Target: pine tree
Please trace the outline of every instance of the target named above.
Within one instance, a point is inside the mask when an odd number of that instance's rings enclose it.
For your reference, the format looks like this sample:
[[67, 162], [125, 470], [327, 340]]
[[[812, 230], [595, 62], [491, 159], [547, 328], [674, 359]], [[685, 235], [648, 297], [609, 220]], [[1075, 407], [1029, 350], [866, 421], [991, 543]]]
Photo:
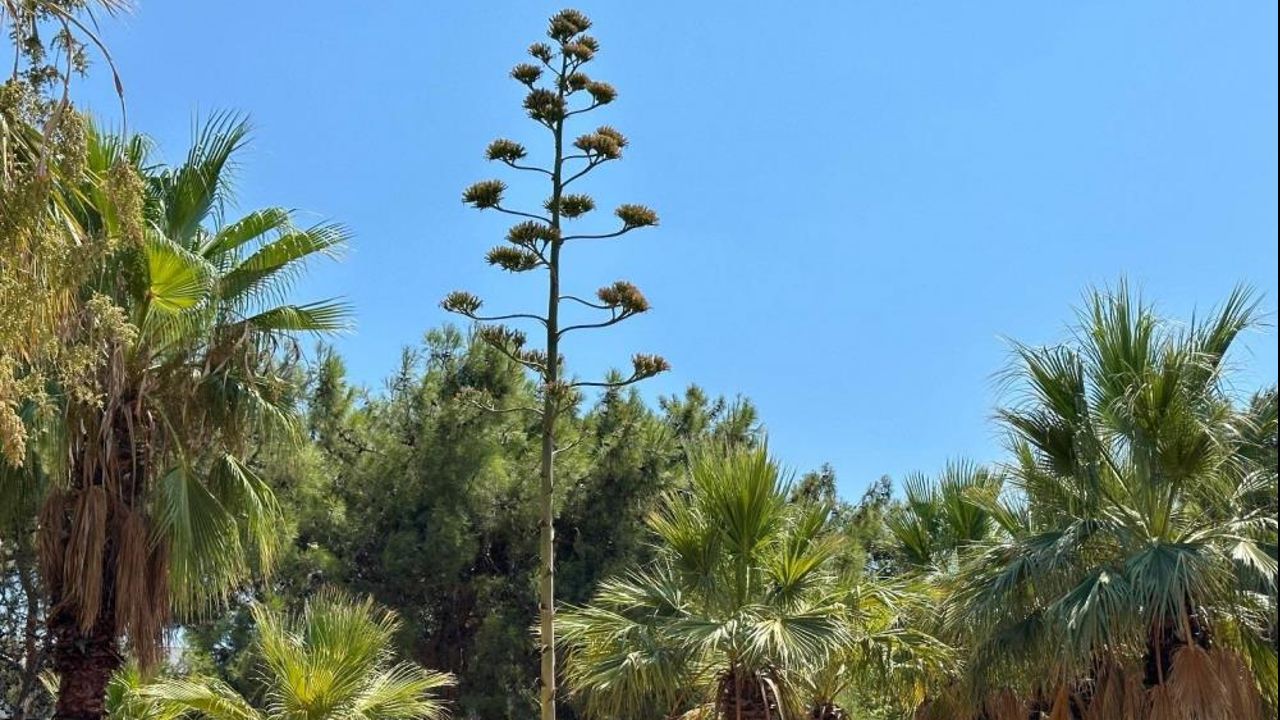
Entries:
[[[562, 287], [562, 251], [571, 242], [614, 238], [658, 223], [656, 212], [642, 205], [623, 204], [614, 211], [620, 225], [611, 231], [594, 234], [566, 234], [566, 222], [580, 220], [596, 208], [591, 196], [568, 190], [599, 166], [620, 159], [628, 140], [611, 126], [601, 126], [568, 142], [568, 122], [614, 101], [618, 93], [611, 85], [591, 78], [583, 70], [600, 49], [596, 39], [586, 34], [592, 24], [584, 14], [570, 8], [550, 17], [547, 34], [552, 43], [537, 42], [527, 50], [536, 63], [520, 63], [510, 76], [529, 89], [523, 104], [530, 118], [548, 131], [553, 146], [548, 167], [529, 163], [525, 146], [506, 138], [493, 141], [486, 150], [487, 158], [548, 181], [550, 193], [541, 211], [518, 210], [503, 203], [506, 184], [499, 179], [480, 181], [465, 190], [462, 201], [480, 210], [494, 210], [522, 219], [507, 232], [506, 243], [489, 250], [486, 259], [492, 265], [513, 273], [546, 271], [546, 314], [526, 313], [487, 315], [481, 312], [482, 300], [466, 292], [450, 293], [441, 306], [479, 323], [478, 335], [504, 355], [535, 373], [540, 385], [540, 407], [529, 409], [541, 416], [541, 452], [539, 500], [539, 601], [540, 703], [542, 720], [554, 720], [556, 694], [553, 493], [557, 417], [574, 407], [583, 388], [619, 388], [668, 370], [668, 362], [656, 355], [634, 354], [630, 376], [612, 376], [600, 381], [578, 381], [565, 374], [559, 345], [569, 332], [608, 327], [647, 311], [650, 303], [634, 285], [622, 279], [599, 289], [593, 301], [566, 292]], [[601, 314], [598, 321], [562, 325], [562, 310], [567, 302]], [[541, 349], [526, 348], [526, 333], [502, 323], [510, 321], [528, 322], [540, 326], [545, 341]], [[494, 411], [516, 409], [499, 408], [479, 400]]]

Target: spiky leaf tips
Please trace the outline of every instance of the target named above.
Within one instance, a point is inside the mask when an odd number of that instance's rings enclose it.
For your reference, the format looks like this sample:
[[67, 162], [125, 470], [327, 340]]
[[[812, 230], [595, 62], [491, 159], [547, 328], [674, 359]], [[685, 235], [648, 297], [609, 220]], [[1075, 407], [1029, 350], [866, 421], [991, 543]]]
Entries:
[[526, 63], [521, 63], [514, 67], [511, 73], [512, 78], [525, 85], [531, 87], [541, 78], [543, 70], [537, 66]]
[[[459, 291], [444, 298], [443, 308], [481, 324], [476, 336], [505, 356], [534, 372], [539, 382], [542, 435], [539, 499], [539, 647], [542, 685], [539, 693], [543, 720], [554, 720], [556, 695], [554, 557], [554, 464], [557, 417], [577, 406], [584, 388], [620, 388], [667, 370], [668, 363], [656, 355], [635, 355], [630, 376], [612, 373], [601, 381], [585, 381], [563, 377], [564, 362], [558, 344], [570, 331], [605, 328], [649, 310], [649, 302], [632, 283], [621, 280], [598, 290], [594, 300], [584, 299], [563, 288], [562, 254], [568, 240], [609, 239], [658, 223], [656, 212], [641, 205], [624, 204], [614, 212], [620, 224], [604, 232], [572, 235], [564, 233], [563, 222], [583, 219], [597, 207], [591, 195], [566, 190], [603, 164], [620, 159], [628, 143], [624, 134], [606, 124], [573, 139], [568, 126], [577, 117], [615, 101], [619, 94], [613, 86], [586, 73], [582, 68], [599, 54], [600, 42], [584, 33], [592, 26], [588, 17], [575, 10], [563, 10], [548, 20], [548, 42], [536, 42], [527, 49], [536, 63], [519, 63], [509, 75], [528, 89], [521, 104], [529, 117], [550, 132], [548, 164], [540, 166], [528, 162], [529, 151], [523, 144], [501, 137], [486, 147], [485, 157], [549, 182], [549, 192], [540, 209], [522, 209], [505, 203], [506, 184], [497, 179], [478, 182], [464, 192], [462, 201], [478, 209], [490, 209], [522, 219], [506, 231], [506, 243], [488, 251], [486, 261], [508, 272], [525, 272], [546, 267], [545, 314], [528, 312], [480, 316], [480, 299]], [[538, 323], [545, 339], [544, 347], [525, 349], [525, 333], [502, 325], [489, 325], [498, 321]], [[561, 306], [571, 302], [576, 313], [603, 314], [602, 318], [566, 325]], [[530, 410], [526, 408], [493, 408], [497, 410]]]
[[478, 209], [487, 209], [496, 207], [501, 203], [503, 195], [506, 189], [506, 184], [499, 180], [486, 180], [474, 184], [466, 189], [463, 194], [463, 202], [469, 204]]
[[549, 66], [554, 56], [551, 47], [545, 43], [538, 42], [533, 44], [529, 47], [528, 52], [531, 56], [541, 61]]
[[559, 238], [559, 231], [545, 223], [531, 220], [520, 223], [511, 227], [508, 232], [506, 238], [511, 243], [528, 248], [544, 248]]
[[607, 104], [613, 101], [617, 97], [617, 93], [614, 87], [607, 83], [593, 81], [586, 84], [586, 91], [591, 95], [596, 104], [601, 105]]
[[482, 305], [482, 301], [477, 297], [470, 293], [459, 291], [455, 291], [446, 296], [440, 305], [447, 311], [468, 316], [474, 315], [479, 310]]
[[581, 41], [569, 43], [563, 46], [563, 52], [565, 56], [579, 62], [587, 62], [594, 58], [597, 46], [588, 38], [584, 37]]
[[490, 160], [498, 160], [506, 162], [513, 162], [522, 159], [526, 156], [527, 152], [523, 145], [513, 141], [505, 139], [497, 139], [490, 143], [486, 151], [486, 157]]
[[615, 308], [626, 314], [638, 314], [647, 311], [650, 306], [647, 300], [635, 285], [625, 281], [618, 281], [597, 291], [597, 297], [606, 307]]
[[524, 101], [524, 107], [532, 119], [548, 125], [564, 119], [566, 111], [566, 105], [564, 97], [544, 88], [535, 88], [529, 92]]
[[562, 217], [568, 219], [576, 219], [595, 209], [594, 200], [589, 196], [581, 194], [567, 194], [562, 196], [557, 203], [550, 199], [543, 206], [549, 211], [557, 210]]
[[484, 325], [477, 331], [479, 336], [487, 343], [497, 348], [515, 352], [520, 350], [526, 342], [526, 336], [523, 332], [501, 325]]
[[487, 254], [486, 259], [488, 263], [510, 272], [525, 272], [539, 267], [542, 263], [538, 255], [532, 251], [504, 246], [493, 247]]
[[591, 22], [587, 16], [579, 11], [572, 9], [565, 9], [553, 16], [549, 22], [548, 36], [559, 43], [563, 47], [571, 44], [575, 36], [591, 28]]
[[574, 141], [574, 146], [585, 154], [588, 160], [595, 162], [620, 159], [622, 155], [622, 149], [626, 147], [627, 141], [625, 137], [610, 128], [601, 128], [594, 132], [580, 136]]
[[618, 207], [614, 214], [624, 223], [624, 227], [631, 228], [637, 228], [657, 225], [658, 221], [657, 214], [651, 209], [641, 205], [625, 204]]
[[650, 378], [667, 371], [671, 368], [669, 364], [663, 357], [653, 354], [636, 353], [632, 358], [633, 372], [633, 376], [635, 380]]

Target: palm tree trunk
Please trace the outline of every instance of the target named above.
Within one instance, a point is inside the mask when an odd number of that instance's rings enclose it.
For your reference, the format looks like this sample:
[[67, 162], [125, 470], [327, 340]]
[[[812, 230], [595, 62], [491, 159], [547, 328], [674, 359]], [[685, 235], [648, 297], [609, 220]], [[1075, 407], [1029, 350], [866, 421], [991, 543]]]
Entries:
[[24, 720], [31, 715], [31, 708], [39, 687], [39, 675], [44, 664], [43, 653], [48, 643], [41, 644], [39, 636], [39, 628], [43, 621], [44, 610], [40, 591], [38, 587], [34, 555], [30, 547], [30, 536], [25, 530], [18, 533], [18, 548], [14, 558], [15, 569], [19, 587], [26, 601], [23, 635], [23, 649], [22, 653], [24, 669], [16, 698], [14, 720]]
[[55, 720], [100, 720], [103, 716], [105, 689], [112, 675], [122, 664], [114, 623], [114, 613], [105, 607], [94, 626], [87, 632], [82, 630], [73, 612], [57, 608], [50, 613], [48, 628], [53, 642], [52, 663], [59, 680], [58, 697], [54, 716]]
[[779, 704], [779, 699], [774, 696], [772, 691], [759, 675], [736, 668], [722, 675], [719, 684], [716, 711], [720, 720], [784, 720]]

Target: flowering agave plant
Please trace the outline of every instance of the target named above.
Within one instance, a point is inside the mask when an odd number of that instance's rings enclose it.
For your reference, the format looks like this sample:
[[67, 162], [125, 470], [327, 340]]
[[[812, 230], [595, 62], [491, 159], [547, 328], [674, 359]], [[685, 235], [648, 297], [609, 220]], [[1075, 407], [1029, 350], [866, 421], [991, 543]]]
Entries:
[[[633, 284], [622, 280], [601, 288], [591, 300], [567, 290], [562, 272], [563, 253], [570, 244], [611, 239], [659, 223], [655, 211], [641, 205], [621, 204], [614, 212], [618, 224], [602, 232], [571, 232], [569, 223], [583, 221], [597, 206], [591, 196], [569, 190], [601, 165], [621, 159], [628, 138], [611, 126], [601, 126], [573, 138], [569, 126], [582, 116], [615, 101], [618, 94], [614, 87], [587, 74], [586, 67], [600, 50], [599, 42], [587, 33], [592, 24], [586, 15], [570, 8], [549, 19], [546, 42], [534, 43], [527, 51], [534, 62], [517, 64], [509, 75], [527, 89], [522, 108], [544, 132], [550, 148], [544, 165], [530, 161], [528, 148], [512, 139], [496, 139], [486, 148], [485, 157], [546, 183], [547, 196], [540, 208], [516, 208], [506, 201], [507, 183], [497, 179], [478, 181], [463, 192], [462, 201], [478, 209], [510, 215], [519, 220], [506, 232], [505, 242], [486, 254], [487, 263], [511, 273], [546, 272], [545, 312], [522, 312], [492, 315], [483, 312], [481, 299], [467, 292], [450, 293], [441, 306], [479, 324], [478, 337], [537, 376], [542, 406], [529, 409], [540, 416], [542, 428], [540, 480], [539, 604], [540, 704], [542, 720], [555, 719], [556, 686], [553, 494], [557, 417], [573, 408], [582, 388], [620, 388], [664, 372], [669, 366], [663, 358], [649, 354], [634, 354], [630, 375], [593, 382], [565, 377], [560, 344], [569, 333], [612, 326], [649, 310], [649, 302]], [[531, 322], [543, 343], [541, 348], [526, 348], [527, 333], [498, 323]], [[578, 322], [567, 319], [574, 311], [588, 315]], [[494, 410], [514, 410], [483, 405]]]

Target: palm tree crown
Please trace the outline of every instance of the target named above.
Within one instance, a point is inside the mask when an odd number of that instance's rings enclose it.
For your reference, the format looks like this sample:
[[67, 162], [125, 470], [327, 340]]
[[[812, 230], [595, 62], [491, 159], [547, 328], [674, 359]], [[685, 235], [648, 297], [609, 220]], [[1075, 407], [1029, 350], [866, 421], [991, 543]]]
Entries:
[[376, 607], [370, 599], [356, 600], [334, 591], [324, 591], [309, 600], [300, 614], [288, 615], [272, 612], [259, 605], [252, 610], [258, 634], [255, 645], [261, 661], [261, 679], [265, 687], [263, 708], [255, 707], [222, 680], [211, 678], [164, 679], [137, 687], [132, 696], [146, 719], [188, 715], [217, 720], [435, 720], [444, 717], [444, 706], [434, 692], [452, 684], [452, 678], [408, 662], [396, 662], [390, 651], [400, 624], [393, 612]]
[[[42, 497], [38, 543], [41, 569], [52, 609], [48, 622], [55, 646], [55, 667], [61, 677], [60, 713], [99, 715], [106, 678], [121, 664], [118, 640], [124, 637], [144, 665], [158, 658], [162, 632], [173, 612], [186, 617], [212, 607], [256, 568], [270, 567], [277, 548], [279, 512], [273, 493], [244, 460], [251, 441], [268, 432], [292, 433], [295, 424], [288, 364], [297, 332], [331, 332], [345, 326], [348, 311], [341, 303], [291, 304], [284, 298], [308, 259], [334, 251], [344, 243], [347, 233], [335, 225], [296, 228], [289, 211], [270, 207], [229, 222], [226, 217], [234, 159], [247, 140], [248, 124], [233, 115], [215, 115], [202, 127], [184, 163], [172, 168], [150, 162], [145, 139], [110, 136], [90, 127], [87, 139], [86, 182], [68, 196], [78, 226], [105, 238], [112, 251], [80, 293], [80, 309], [70, 330], [85, 354], [63, 360], [68, 371], [40, 397], [27, 398], [22, 414], [34, 429], [26, 463], [0, 472], [0, 496]], [[99, 182], [105, 177], [131, 178], [136, 194], [117, 191], [128, 182]]]
[[[1050, 348], [1017, 347], [1012, 379], [1025, 401], [999, 413], [1012, 438], [1011, 490], [1001, 498], [970, 494], [1000, 526], [1000, 533], [964, 566], [950, 618], [959, 636], [971, 642], [970, 673], [974, 682], [966, 707], [1004, 705], [1025, 716], [1027, 705], [1065, 717], [1073, 708], [1089, 717], [1169, 718], [1174, 717], [1261, 717], [1263, 703], [1275, 706], [1277, 653], [1268, 635], [1276, 609], [1276, 468], [1255, 461], [1256, 404], [1242, 408], [1229, 393], [1227, 354], [1238, 335], [1256, 322], [1255, 306], [1247, 292], [1237, 292], [1207, 320], [1180, 327], [1164, 324], [1122, 285], [1116, 292], [1093, 295], [1073, 342]], [[952, 718], [970, 714], [938, 705], [938, 711]]]
[[764, 448], [698, 456], [692, 464], [690, 491], [667, 496], [648, 524], [655, 533], [659, 557], [649, 568], [604, 583], [590, 605], [568, 611], [563, 620], [569, 683], [589, 711], [604, 717], [661, 717], [679, 710], [699, 707], [727, 718], [778, 717], [783, 706], [803, 702], [791, 692], [792, 676], [809, 662], [820, 660], [850, 639], [830, 561], [840, 549], [828, 526], [829, 508], [788, 503], [789, 488]]

